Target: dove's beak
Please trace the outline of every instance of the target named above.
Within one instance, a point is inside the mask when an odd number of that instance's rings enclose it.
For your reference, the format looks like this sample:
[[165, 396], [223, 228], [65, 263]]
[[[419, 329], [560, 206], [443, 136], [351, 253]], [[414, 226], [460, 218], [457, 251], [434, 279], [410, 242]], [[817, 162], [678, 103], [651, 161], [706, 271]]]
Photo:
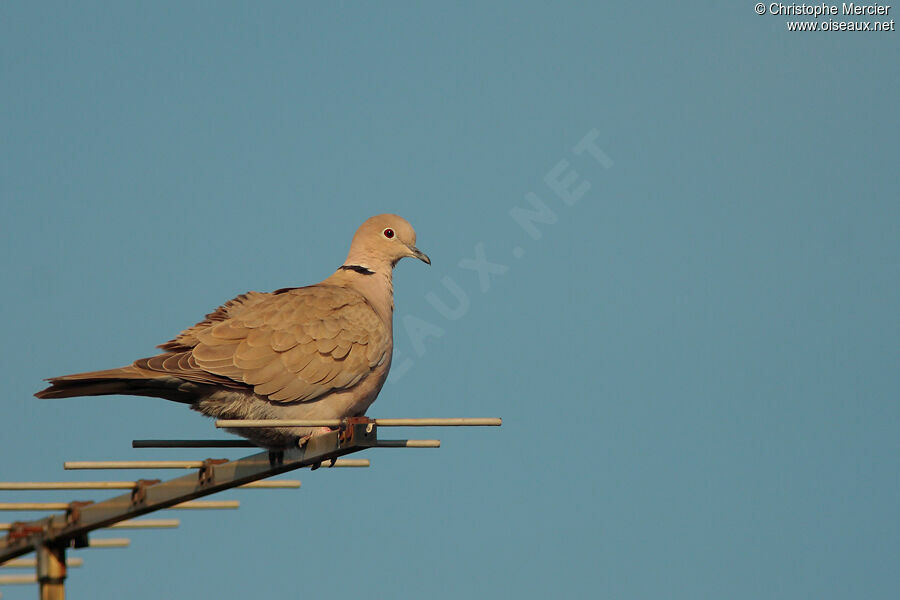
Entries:
[[429, 265], [431, 265], [431, 261], [429, 257], [424, 253], [414, 246], [408, 246], [412, 256], [424, 262]]

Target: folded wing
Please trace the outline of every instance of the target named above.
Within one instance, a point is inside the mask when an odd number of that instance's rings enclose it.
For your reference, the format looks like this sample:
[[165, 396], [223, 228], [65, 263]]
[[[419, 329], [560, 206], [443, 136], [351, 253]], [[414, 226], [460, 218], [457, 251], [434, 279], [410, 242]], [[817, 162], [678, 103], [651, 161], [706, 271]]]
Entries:
[[186, 330], [173, 340], [161, 346], [168, 353], [134, 362], [134, 367], [173, 376], [192, 382], [251, 387], [256, 393], [275, 401], [290, 402], [312, 400], [324, 394], [356, 385], [389, 357], [391, 346], [389, 331], [362, 295], [350, 289], [334, 286], [319, 285], [285, 290], [270, 294], [251, 292], [238, 297], [208, 315], [205, 320]]

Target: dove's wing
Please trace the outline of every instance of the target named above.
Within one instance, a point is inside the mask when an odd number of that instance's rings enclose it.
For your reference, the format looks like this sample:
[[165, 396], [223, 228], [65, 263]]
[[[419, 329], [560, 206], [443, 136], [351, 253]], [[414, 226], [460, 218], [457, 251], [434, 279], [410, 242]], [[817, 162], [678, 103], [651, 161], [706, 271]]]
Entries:
[[388, 358], [391, 351], [391, 334], [372, 307], [361, 294], [348, 288], [321, 285], [283, 290], [272, 294], [250, 293], [238, 297], [207, 316], [206, 320], [186, 330], [169, 343], [160, 346], [170, 353], [135, 362], [139, 368], [173, 375], [190, 381], [221, 384], [223, 380], [252, 387], [255, 393], [276, 401], [294, 402], [314, 399], [329, 392], [354, 386]]

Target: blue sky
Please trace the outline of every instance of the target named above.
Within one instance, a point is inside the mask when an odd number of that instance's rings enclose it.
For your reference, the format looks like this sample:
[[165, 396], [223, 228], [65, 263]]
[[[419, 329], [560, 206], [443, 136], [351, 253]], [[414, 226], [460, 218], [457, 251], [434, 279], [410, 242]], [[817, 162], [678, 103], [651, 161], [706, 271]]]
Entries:
[[[395, 371], [370, 416], [503, 416], [502, 429], [410, 431], [412, 437], [442, 437], [441, 450], [370, 452], [370, 470], [300, 472], [300, 491], [235, 491], [220, 496], [242, 500], [240, 511], [183, 514], [177, 531], [133, 532], [131, 549], [81, 551], [87, 564], [70, 575], [69, 597], [243, 597], [332, 594], [356, 588], [377, 597], [828, 598], [898, 597], [898, 293], [898, 33], [787, 32], [784, 17], [754, 14], [753, 3], [642, 5], [502, 3], [435, 6], [274, 3], [4, 3], [0, 8], [0, 173], [4, 331], [0, 367], [6, 387], [0, 411], [0, 480], [62, 480], [62, 460], [239, 457], [242, 451], [132, 451], [131, 439], [215, 437], [211, 421], [164, 399], [117, 397], [38, 401], [31, 396], [48, 376], [128, 364], [237, 293], [316, 283], [341, 263], [355, 227], [373, 213], [396, 212], [411, 221], [434, 266], [404, 260], [395, 271]], [[73, 494], [3, 493], [3, 500], [69, 500]], [[5, 588], [4, 599], [32, 598], [33, 588]], [[539, 203], [543, 222], [515, 220]], [[576, 150], [586, 138], [598, 152]]]

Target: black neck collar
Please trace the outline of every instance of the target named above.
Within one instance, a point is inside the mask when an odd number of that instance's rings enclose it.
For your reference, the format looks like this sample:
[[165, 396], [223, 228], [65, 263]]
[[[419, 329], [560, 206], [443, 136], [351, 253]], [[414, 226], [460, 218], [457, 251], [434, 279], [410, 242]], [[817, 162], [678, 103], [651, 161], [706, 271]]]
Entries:
[[358, 265], [342, 265], [338, 270], [346, 270], [353, 271], [360, 274], [365, 275], [371, 275], [375, 274], [375, 272], [365, 267]]

